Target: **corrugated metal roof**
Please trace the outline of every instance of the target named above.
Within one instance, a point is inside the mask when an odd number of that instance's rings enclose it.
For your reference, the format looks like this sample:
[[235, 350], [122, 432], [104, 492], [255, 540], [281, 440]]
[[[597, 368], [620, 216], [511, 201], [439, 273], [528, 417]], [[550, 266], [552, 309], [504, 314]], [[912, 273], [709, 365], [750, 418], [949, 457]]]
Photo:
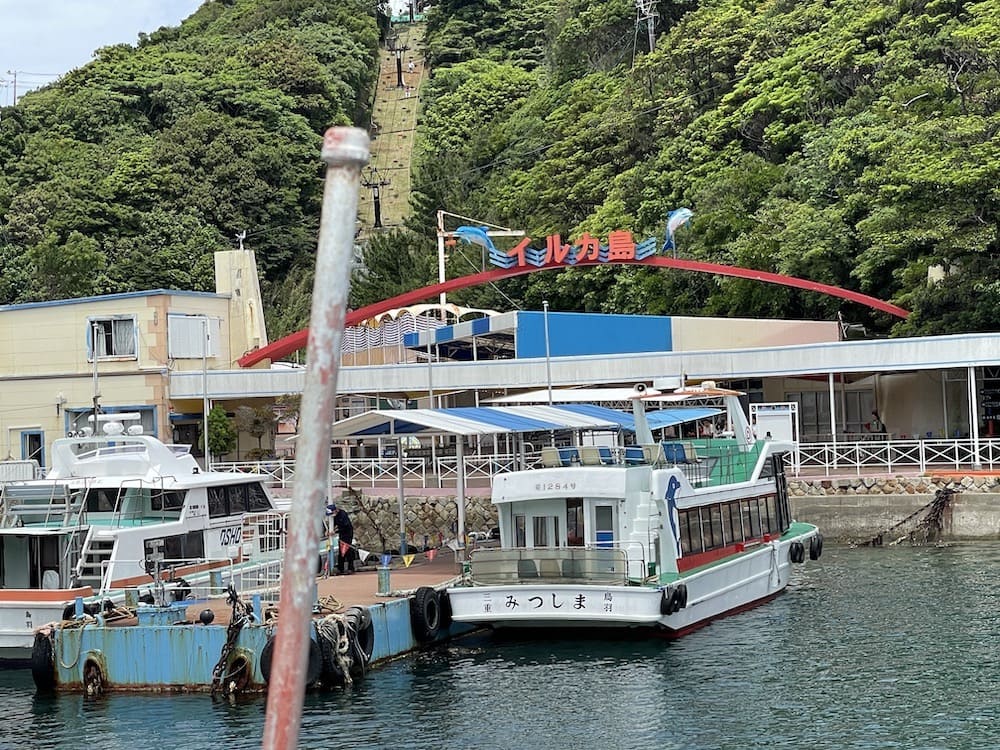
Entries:
[[[342, 420], [334, 424], [332, 436], [338, 439], [356, 437], [425, 434], [483, 435], [510, 433], [522, 433], [574, 429], [602, 430], [607, 431], [622, 429], [634, 431], [634, 418], [630, 413], [590, 404], [568, 404], [556, 406], [470, 407], [434, 409], [392, 410], [376, 410]], [[651, 430], [706, 418], [721, 413], [720, 409], [698, 408], [652, 410], [646, 414]]]

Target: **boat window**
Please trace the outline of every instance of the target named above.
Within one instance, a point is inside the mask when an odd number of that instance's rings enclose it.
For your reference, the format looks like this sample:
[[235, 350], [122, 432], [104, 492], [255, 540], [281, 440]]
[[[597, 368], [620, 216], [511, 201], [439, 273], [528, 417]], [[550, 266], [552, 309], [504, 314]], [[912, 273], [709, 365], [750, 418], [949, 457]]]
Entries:
[[548, 546], [548, 517], [533, 517], [532, 521], [533, 529], [533, 542], [532, 546], [537, 547], [544, 547]]
[[183, 506], [184, 498], [187, 491], [165, 491], [157, 489], [152, 492], [150, 499], [151, 508], [155, 511], [169, 511], [180, 510]]
[[226, 488], [228, 500], [228, 514], [237, 514], [247, 512], [247, 498], [246, 485], [234, 485]]
[[722, 513], [720, 505], [713, 505], [703, 510], [702, 515], [703, 528], [702, 533], [705, 541], [706, 549], [714, 549], [724, 546], [725, 540], [723, 533], [722, 520]]
[[584, 546], [585, 542], [584, 513], [583, 515], [583, 502], [582, 498], [569, 498], [566, 500], [567, 508], [567, 546]]
[[260, 512], [273, 509], [271, 503], [266, 492], [260, 483], [252, 483], [247, 485], [248, 501], [248, 508], [250, 512]]
[[723, 532], [729, 545], [743, 540], [742, 531], [738, 513], [733, 514], [733, 503], [722, 503], [721, 510]]
[[[204, 558], [204, 532], [200, 530], [167, 537], [162, 540], [163, 558], [167, 561], [190, 560]], [[146, 541], [146, 549], [147, 557], [153, 550], [150, 541], [156, 542], [157, 540]]]
[[87, 492], [86, 505], [87, 513], [106, 512], [114, 512], [117, 506], [118, 492], [117, 488], [92, 488]]
[[747, 538], [755, 538], [761, 536], [761, 527], [757, 498], [742, 501], [742, 508], [744, 516], [744, 530], [747, 534]]
[[765, 530], [769, 533], [779, 532], [780, 526], [777, 520], [775, 509], [775, 496], [767, 496], [761, 503], [762, 525]]
[[514, 542], [515, 547], [523, 548], [526, 547], [526, 520], [524, 515], [514, 515], [514, 533], [515, 537]]
[[228, 515], [228, 506], [225, 487], [209, 487], [207, 490], [210, 517], [218, 517]]
[[595, 517], [595, 527], [594, 531], [596, 546], [604, 548], [610, 548], [614, 546], [615, 539], [613, 511], [612, 506], [600, 505], [595, 507], [594, 511]]

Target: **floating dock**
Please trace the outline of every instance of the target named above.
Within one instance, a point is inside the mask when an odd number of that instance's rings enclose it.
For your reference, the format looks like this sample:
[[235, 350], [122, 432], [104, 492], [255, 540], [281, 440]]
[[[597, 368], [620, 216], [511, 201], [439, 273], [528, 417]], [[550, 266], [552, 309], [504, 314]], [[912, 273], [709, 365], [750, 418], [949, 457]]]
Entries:
[[[259, 597], [240, 597], [235, 607], [224, 599], [175, 603], [169, 606], [139, 606], [135, 617], [111, 621], [100, 615], [51, 624], [37, 631], [32, 659], [32, 674], [39, 690], [76, 691], [95, 696], [111, 691], [148, 691], [163, 692], [208, 691], [225, 695], [266, 691], [274, 635], [280, 626], [280, 604], [273, 608], [261, 604]], [[308, 683], [321, 687], [339, 687], [362, 677], [371, 666], [471, 628], [452, 624], [445, 589], [456, 580], [461, 567], [450, 548], [437, 553], [416, 553], [410, 566], [361, 570], [352, 575], [317, 578], [317, 605], [313, 620]]]

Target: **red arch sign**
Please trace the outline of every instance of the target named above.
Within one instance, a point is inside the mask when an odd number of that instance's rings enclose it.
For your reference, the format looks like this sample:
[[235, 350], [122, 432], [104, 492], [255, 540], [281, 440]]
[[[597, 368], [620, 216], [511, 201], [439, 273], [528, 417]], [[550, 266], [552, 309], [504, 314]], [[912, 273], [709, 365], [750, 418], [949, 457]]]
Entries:
[[[658, 256], [654, 256], [639, 260], [616, 260], [615, 263], [668, 268], [748, 279], [816, 292], [848, 300], [905, 319], [909, 313], [903, 308], [867, 295], [826, 284], [764, 271], [706, 262]], [[414, 304], [457, 290], [489, 283], [532, 272], [565, 269], [566, 265], [554, 262], [540, 266], [524, 265], [494, 269], [428, 286], [349, 312], [346, 317], [345, 325], [356, 325], [374, 316], [389, 310]], [[250, 367], [266, 359], [277, 360], [306, 346], [308, 335], [308, 327], [246, 354], [237, 361], [241, 367]], [[608, 265], [595, 259], [578, 261], [574, 267]]]

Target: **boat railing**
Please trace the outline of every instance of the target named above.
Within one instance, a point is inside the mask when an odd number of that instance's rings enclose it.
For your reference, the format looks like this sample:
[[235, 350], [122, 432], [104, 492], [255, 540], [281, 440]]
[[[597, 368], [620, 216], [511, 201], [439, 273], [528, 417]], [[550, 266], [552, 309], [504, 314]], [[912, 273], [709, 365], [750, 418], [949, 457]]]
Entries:
[[470, 556], [470, 577], [473, 585], [531, 584], [536, 582], [590, 584], [606, 584], [623, 585], [628, 582], [629, 557], [625, 549], [610, 547], [561, 547], [551, 548], [475, 549]]
[[8, 484], [0, 488], [0, 527], [10, 527], [30, 525], [75, 526], [80, 524], [85, 509], [81, 506], [83, 494], [74, 491], [64, 483], [56, 481], [36, 483], [26, 485]]
[[[159, 571], [159, 580], [151, 576], [150, 582], [122, 588], [112, 588], [102, 585], [95, 597], [128, 601], [139, 598], [142, 594], [154, 592], [161, 587], [160, 595], [165, 602], [202, 601], [226, 596], [229, 585], [234, 586], [240, 595], [259, 595], [262, 600], [273, 602], [278, 600], [283, 562], [281, 558], [245, 561], [232, 557], [199, 557], [195, 558], [167, 558], [156, 561]], [[108, 571], [111, 566], [140, 567], [145, 568], [149, 563], [148, 559], [134, 560], [117, 559], [101, 561], [101, 581], [108, 581]]]

